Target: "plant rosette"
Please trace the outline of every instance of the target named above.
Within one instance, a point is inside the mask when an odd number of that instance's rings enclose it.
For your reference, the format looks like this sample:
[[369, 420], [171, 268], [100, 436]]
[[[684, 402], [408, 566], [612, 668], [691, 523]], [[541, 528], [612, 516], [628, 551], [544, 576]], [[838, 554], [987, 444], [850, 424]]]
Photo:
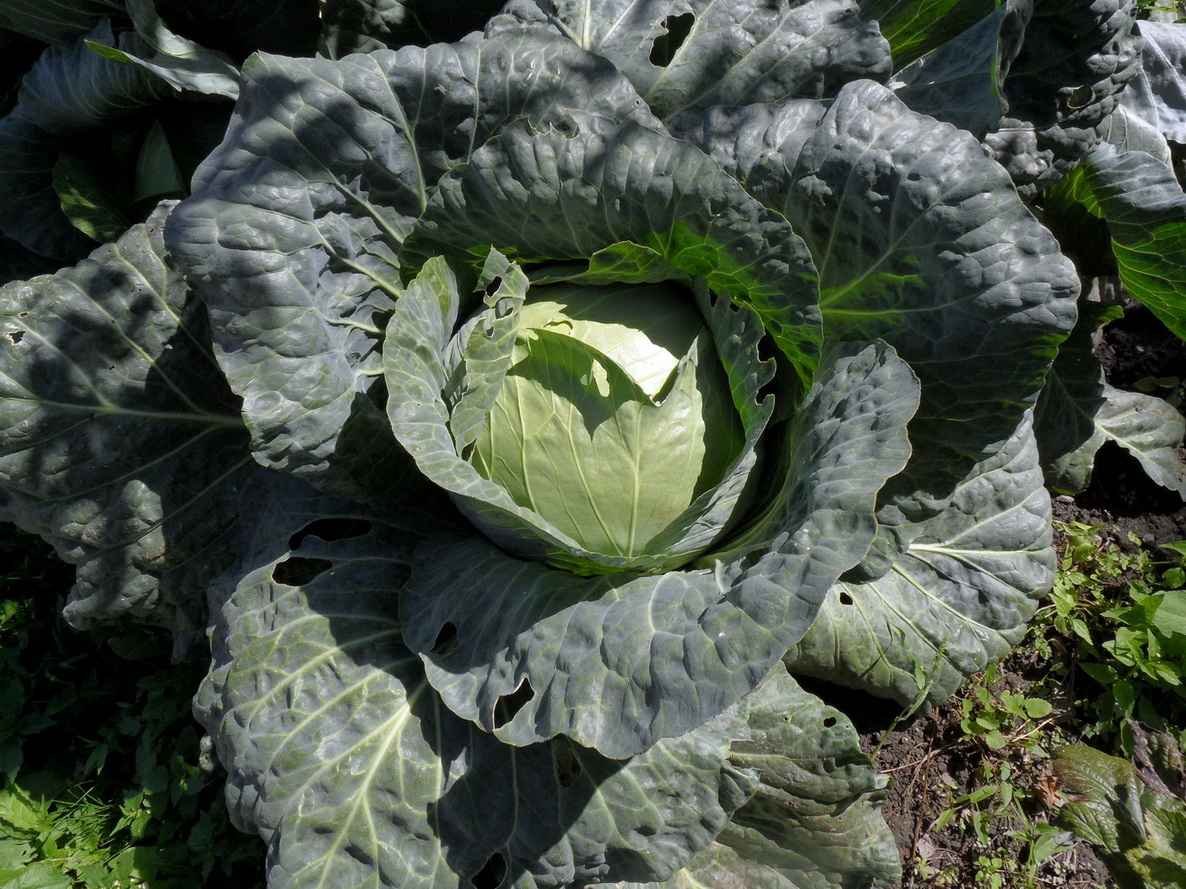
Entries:
[[[891, 835], [877, 810], [885, 792], [846, 717], [797, 686], [796, 672], [904, 699], [941, 698], [1016, 642], [1053, 574], [1049, 511], [1029, 416], [1055, 351], [1074, 321], [1076, 272], [973, 135], [911, 109], [866, 75], [883, 77], [889, 62], [876, 31], [848, 16], [834, 39], [860, 45], [822, 96], [759, 89], [770, 69], [741, 65], [717, 104], [666, 109], [615, 63], [549, 25], [502, 20], [459, 42], [328, 59], [248, 58], [231, 129], [194, 177], [193, 192], [75, 268], [2, 290], [4, 516], [51, 539], [80, 570], [70, 614], [80, 623], [133, 617], [169, 624], [186, 640], [208, 626], [214, 661], [195, 708], [227, 770], [232, 818], [268, 841], [271, 885], [540, 886], [737, 880], [753, 886], [811, 886], [850, 879], [891, 886], [899, 873]], [[781, 44], [803, 44], [802, 20], [761, 20]]]

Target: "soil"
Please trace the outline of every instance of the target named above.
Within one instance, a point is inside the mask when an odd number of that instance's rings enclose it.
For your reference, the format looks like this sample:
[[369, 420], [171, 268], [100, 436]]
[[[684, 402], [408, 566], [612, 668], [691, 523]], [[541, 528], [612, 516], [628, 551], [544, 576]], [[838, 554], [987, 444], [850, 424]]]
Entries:
[[[1065, 850], [1039, 861], [1027, 861], [1036, 832], [1056, 824], [1058, 797], [1046, 753], [1053, 743], [1012, 742], [1001, 752], [961, 729], [961, 697], [902, 722], [899, 706], [865, 697], [839, 705], [848, 713], [862, 714], [856, 726], [878, 769], [893, 780], [883, 811], [897, 841], [903, 863], [902, 889], [932, 889], [936, 887], [1023, 889], [1066, 887], [1073, 889], [1105, 889], [1116, 885], [1090, 846], [1067, 835]], [[1055, 521], [1100, 525], [1100, 540], [1131, 548], [1130, 533], [1148, 546], [1186, 539], [1186, 505], [1179, 496], [1149, 481], [1134, 458], [1110, 443], [1098, 453], [1091, 485], [1079, 495], [1054, 497]], [[1161, 385], [1151, 394], [1186, 401], [1186, 347], [1146, 310], [1139, 307], [1103, 330], [1096, 349], [1109, 382], [1118, 388], [1134, 390], [1154, 379]], [[1032, 645], [1018, 647], [999, 667], [990, 691], [1023, 691], [1056, 667], [1067, 651], [1056, 643], [1045, 656]], [[1055, 701], [1051, 718], [1037, 727], [1054, 737], [1060, 726], [1074, 730], [1074, 701]], [[995, 784], [999, 790], [979, 803], [959, 805], [959, 800]], [[1007, 805], [1004, 801], [1005, 785], [1011, 786], [1015, 798]]]

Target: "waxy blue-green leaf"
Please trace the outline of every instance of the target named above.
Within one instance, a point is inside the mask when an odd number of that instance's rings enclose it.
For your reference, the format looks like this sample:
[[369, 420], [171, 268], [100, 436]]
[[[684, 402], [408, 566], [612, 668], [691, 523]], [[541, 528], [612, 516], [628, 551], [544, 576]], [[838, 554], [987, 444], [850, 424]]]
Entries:
[[886, 889], [899, 883], [901, 868], [894, 838], [879, 810], [885, 798], [888, 780], [874, 771], [847, 716], [802, 689], [782, 668], [776, 668], [769, 679], [746, 699], [751, 739], [734, 744], [733, 763], [758, 770], [760, 784], [754, 798], [739, 810], [720, 836], [661, 889], [718, 889], [729, 885], [751, 889], [833, 889], [837, 886], [859, 885], [873, 889]]
[[381, 497], [388, 483], [382, 472], [398, 452], [379, 401], [381, 332], [403, 284], [396, 254], [413, 221], [422, 213], [439, 178], [463, 163], [508, 120], [521, 118], [543, 128], [570, 106], [617, 120], [623, 115], [647, 118], [634, 93], [608, 63], [585, 54], [566, 40], [537, 31], [509, 32], [495, 39], [373, 53], [337, 61], [254, 56], [244, 67], [245, 86], [227, 139], [195, 175], [194, 195], [175, 211], [167, 231], [172, 252], [210, 308], [218, 354], [232, 386], [243, 398], [256, 456], [263, 464], [294, 473], [328, 489], [361, 498]]
[[276, 889], [314, 885], [411, 889], [467, 889], [488, 880], [510, 888], [584, 886], [617, 879], [644, 882], [667, 879], [713, 838], [757, 787], [754, 770], [728, 762], [735, 741], [749, 736], [744, 709], [722, 715], [696, 732], [660, 744], [627, 762], [613, 761], [564, 739], [527, 748], [512, 748], [446, 711], [424, 679], [422, 663], [403, 643], [395, 604], [417, 538], [440, 527], [417, 494], [381, 513], [329, 498], [288, 477], [271, 474], [271, 484], [254, 490], [248, 515], [254, 533], [238, 564], [214, 589], [213, 670], [198, 696], [197, 711], [224, 763], [233, 770], [227, 790], [232, 817], [241, 828], [259, 833], [268, 843], [269, 886]]
[[611, 60], [634, 85], [653, 112], [664, 119], [685, 111], [721, 104], [777, 103], [790, 98], [830, 98], [847, 81], [859, 78], [884, 78], [890, 70], [889, 48], [875, 24], [861, 17], [856, 0], [815, 0], [769, 3], [752, 0], [613, 0], [592, 4], [578, 0], [517, 0], [505, 8], [513, 20], [545, 23], [565, 34], [581, 47]]
[[723, 294], [755, 311], [793, 369], [803, 392], [810, 386], [820, 346], [817, 275], [805, 245], [781, 216], [764, 208], [699, 150], [635, 120], [616, 121], [573, 109], [551, 127], [515, 122], [475, 153], [460, 172], [444, 177], [400, 255], [412, 262], [434, 253], [483, 255], [490, 244], [519, 261], [567, 260], [592, 257], [624, 241], [646, 248], [687, 279], [701, 275], [712, 293]]
[[1139, 71], [1142, 41], [1136, 31], [1136, 0], [1037, 0], [1024, 40], [1004, 84], [1004, 94], [1009, 106], [998, 130], [985, 136], [985, 146], [1009, 172], [1020, 193], [1028, 199], [1061, 178], [1100, 142], [1100, 126], [1118, 105], [1125, 87]]
[[1019, 49], [1032, 10], [1033, 0], [1008, 0], [966, 30], [931, 51], [913, 63], [895, 71], [891, 86], [899, 97], [914, 110], [951, 123], [980, 137], [997, 128], [1008, 105], [1002, 91], [1006, 75]]
[[94, 27], [101, 19], [114, 17], [121, 18], [126, 16], [125, 0], [57, 0], [51, 4], [40, 0], [6, 0], [0, 10], [0, 27], [49, 43], [58, 44], [70, 44]]
[[0, 120], [0, 191], [6, 198], [0, 202], [0, 232], [32, 252], [58, 261], [58, 265], [75, 263], [95, 248], [95, 242], [74, 227], [62, 208], [60, 198], [54, 187], [54, 170], [62, 145], [61, 138], [52, 135], [34, 123], [18, 108]]
[[0, 289], [0, 476], [5, 518], [52, 541], [62, 558], [78, 566], [78, 579], [66, 615], [78, 625], [132, 618], [170, 625], [179, 633], [200, 631], [203, 621], [202, 583], [233, 554], [223, 541], [236, 521], [238, 493], [251, 467], [242, 422], [210, 354], [204, 316], [179, 274], [165, 266], [161, 227], [167, 207], [76, 267]]
[[900, 69], [944, 45], [994, 13], [998, 6], [997, 0], [895, 0], [863, 0], [860, 5], [862, 17], [877, 24], [890, 46], [895, 68]]
[[[1076, 169], [1050, 190], [1047, 213], [1071, 231], [1081, 218], [1106, 223], [1106, 234], [1099, 236], [1105, 256], [1109, 242], [1119, 278], [1127, 293], [1150, 309], [1177, 337], [1186, 338], [1186, 276], [1181, 267], [1186, 258], [1186, 197], [1171, 166], [1144, 150], [1124, 150], [1105, 142]], [[1186, 497], [1186, 467], [1177, 450], [1186, 430], [1178, 410], [1163, 400], [1149, 395], [1116, 389], [1105, 382], [1102, 368], [1092, 354], [1091, 333], [1106, 320], [1093, 313], [1083, 319], [1069, 343], [1061, 350], [1039, 405], [1039, 435], [1049, 483], [1057, 490], [1076, 494], [1088, 485], [1097, 451], [1108, 440], [1128, 449], [1155, 482]]]
[[917, 405], [917, 382], [907, 366], [882, 344], [829, 354], [810, 396], [782, 432], [781, 455], [768, 457], [790, 474], [769, 496], [775, 503], [762, 512], [762, 526], [723, 561], [704, 557], [705, 568], [652, 575], [622, 574], [590, 579], [511, 557], [481, 539], [434, 538], [417, 548], [411, 577], [400, 600], [406, 642], [426, 659], [429, 680], [452, 710], [512, 744], [527, 745], [562, 734], [613, 757], [631, 756], [665, 737], [679, 736], [715, 716], [756, 686], [814, 620], [821, 597], [840, 574], [860, 561], [875, 535], [874, 501], [886, 478], [899, 470], [909, 454], [903, 428]]
[[787, 657], [788, 667], [797, 674], [817, 676], [908, 704], [943, 701], [967, 679], [1004, 654], [1020, 640], [1042, 594], [1051, 586], [1054, 574], [1050, 503], [1038, 465], [1031, 421], [1027, 418], [1010, 441], [966, 476], [945, 501], [915, 518], [909, 504], [901, 510], [882, 508], [877, 518], [896, 547], [888, 552], [888, 569], [872, 580], [847, 579], [831, 589], [813, 626]]
[[1035, 399], [1058, 343], [1072, 327], [1079, 284], [1073, 265], [1019, 199], [1008, 178], [970, 135], [911, 111], [885, 88], [868, 81], [850, 84], [830, 106], [812, 102], [716, 110], [680, 121], [680, 129], [736, 176], [746, 190], [786, 216], [807, 244], [820, 275], [821, 308], [827, 335], [844, 339], [885, 338], [921, 377], [922, 406], [910, 429], [915, 452], [900, 488], [935, 492], [957, 479], [1006, 440]]
[[1150, 395], [1118, 389], [1106, 384], [1103, 367], [1093, 353], [1093, 335], [1099, 326], [1122, 315], [1120, 307], [1100, 310], [1097, 303], [1095, 311], [1087, 311], [1061, 350], [1039, 400], [1035, 417], [1041, 455], [1048, 485], [1057, 492], [1075, 494], [1085, 490], [1091, 479], [1096, 455], [1105, 442], [1111, 441], [1129, 451], [1152, 480], [1186, 497], [1186, 466], [1177, 453], [1186, 431], [1186, 422], [1175, 407], [1162, 399]]
[[1180, 339], [1186, 339], [1186, 196], [1172, 168], [1144, 151], [1122, 152], [1105, 143], [1084, 161], [1081, 185], [1075, 194], [1106, 220], [1120, 279], [1131, 296], [1146, 306]]
[[[22, 113], [37, 126], [54, 135], [72, 135], [107, 127], [145, 107], [159, 102], [174, 93], [169, 86], [151, 74], [103, 57], [81, 42], [65, 47], [51, 47], [44, 52], [22, 80], [18, 99]], [[88, 40], [116, 45], [110, 22], [104, 20], [86, 35]], [[131, 52], [142, 51], [143, 45], [133, 33], [125, 32], [119, 36], [119, 46]]]
[[1164, 23], [1140, 21], [1138, 30], [1143, 41], [1143, 49], [1140, 58], [1140, 68], [1121, 96], [1121, 105], [1144, 119], [1168, 138], [1179, 143], [1186, 143], [1186, 25], [1179, 23]]
[[239, 90], [239, 73], [236, 65], [222, 53], [212, 50], [172, 32], [156, 13], [152, 0], [125, 0], [136, 29], [136, 41], [121, 40], [118, 46], [96, 39], [86, 40], [86, 47], [107, 60], [150, 75], [179, 92], [189, 91], [201, 94], [236, 98]]
[[1121, 152], [1136, 151], [1144, 151], [1163, 164], [1172, 165], [1172, 154], [1166, 137], [1152, 124], [1122, 103], [1105, 121], [1100, 131], [1103, 141], [1112, 145]]

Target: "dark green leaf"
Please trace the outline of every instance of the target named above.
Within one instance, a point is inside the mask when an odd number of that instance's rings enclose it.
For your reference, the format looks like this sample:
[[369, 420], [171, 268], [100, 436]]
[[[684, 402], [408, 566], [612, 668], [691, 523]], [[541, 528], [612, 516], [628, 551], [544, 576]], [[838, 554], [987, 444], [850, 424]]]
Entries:
[[71, 152], [63, 152], [59, 156], [53, 172], [54, 187], [61, 201], [62, 209], [74, 226], [95, 241], [101, 243], [116, 240], [129, 226], [126, 194], [120, 194], [120, 180], [101, 164], [105, 157]]
[[1141, 21], [1138, 26], [1144, 45], [1140, 60], [1140, 70], [1123, 93], [1121, 100], [1124, 106], [1146, 121], [1168, 138], [1180, 143], [1186, 142], [1186, 28], [1182, 24]]
[[[335, 502], [289, 479], [258, 492], [250, 522], [256, 531], [238, 568], [226, 576], [214, 629], [215, 669], [199, 696], [198, 711], [225, 762], [236, 764], [230, 808], [239, 825], [270, 837], [269, 868], [272, 889], [318, 883], [337, 886], [466, 887], [503, 873], [514, 887], [584, 885], [618, 878], [645, 882], [667, 878], [715, 835], [753, 791], [757, 776], [728, 762], [733, 741], [748, 735], [743, 711], [723, 715], [698, 731], [660, 744], [628, 762], [614, 762], [564, 739], [523, 749], [509, 747], [445, 710], [424, 680], [420, 659], [404, 647], [395, 610], [399, 585], [407, 574], [411, 545], [435, 524], [411, 497], [386, 515]], [[300, 530], [328, 520], [362, 522], [361, 533], [331, 541]], [[298, 582], [283, 583], [284, 566], [298, 559], [322, 561], [325, 569]], [[288, 545], [301, 534], [295, 552]]]
[[179, 275], [164, 265], [161, 231], [167, 207], [75, 268], [0, 289], [0, 479], [5, 495], [5, 517], [53, 541], [62, 557], [80, 567], [68, 615], [78, 624], [133, 617], [169, 624], [180, 632], [202, 626], [201, 581], [230, 555], [215, 545], [235, 522], [235, 492], [250, 465], [242, 423], [210, 355], [204, 316]]
[[855, 577], [830, 589], [818, 619], [786, 660], [792, 672], [822, 677], [909, 704], [923, 696], [930, 702], [941, 703], [968, 678], [1002, 656], [1020, 640], [1041, 596], [1053, 581], [1049, 498], [1043, 486], [1032, 431], [1028, 420], [996, 455], [975, 467], [941, 506], [915, 523], [889, 509], [882, 510], [883, 534], [902, 543], [889, 554], [890, 570], [862, 584]]
[[882, 34], [889, 42], [895, 67], [899, 69], [935, 50], [991, 15], [998, 7], [996, 0], [929, 0], [922, 2], [915, 0], [865, 0], [861, 4], [861, 14], [865, 19], [876, 21]]
[[771, 4], [750, 0], [616, 0], [592, 4], [570, 0], [538, 0], [507, 6], [518, 19], [548, 23], [586, 49], [611, 60], [661, 119], [716, 105], [743, 105], [758, 102], [778, 103], [791, 98], [831, 98], [845, 82], [861, 78], [884, 79], [890, 68], [889, 48], [875, 24], [862, 17], [854, 0], [807, 0], [795, 3]]
[[0, 10], [0, 27], [49, 43], [70, 44], [90, 30], [103, 18], [127, 16], [123, 0], [64, 0], [50, 4], [36, 0], [6, 0]]

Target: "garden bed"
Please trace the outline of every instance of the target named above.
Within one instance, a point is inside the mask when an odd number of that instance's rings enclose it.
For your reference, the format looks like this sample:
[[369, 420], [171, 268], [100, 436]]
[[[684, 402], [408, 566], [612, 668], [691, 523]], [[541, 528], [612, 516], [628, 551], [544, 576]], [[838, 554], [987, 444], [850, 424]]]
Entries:
[[[1040, 616], [1024, 642], [986, 679], [978, 676], [943, 706], [922, 710], [903, 722], [897, 705], [865, 697], [835, 702], [856, 719], [864, 747], [892, 782], [884, 811], [903, 857], [903, 888], [988, 886], [1021, 889], [1044, 886], [1092, 889], [1114, 885], [1104, 865], [1089, 845], [1054, 831], [1060, 800], [1049, 757], [1057, 747], [1092, 733], [1098, 714], [1089, 703], [1107, 691], [1075, 668], [1080, 640], [1059, 632]], [[1067, 527], [1090, 528], [1102, 551], [1159, 556], [1158, 545], [1186, 539], [1186, 507], [1178, 496], [1150, 482], [1134, 458], [1110, 442], [1099, 451], [1090, 487], [1076, 496], [1055, 495], [1053, 505], [1059, 554], [1065, 554]], [[1106, 328], [1096, 351], [1112, 384], [1125, 389], [1154, 388], [1161, 397], [1182, 398], [1186, 344], [1172, 336], [1146, 311], [1139, 308]], [[1043, 698], [1053, 706], [1049, 716], [1039, 719], [1008, 713], [1001, 704], [1002, 695]], [[998, 716], [1008, 743], [996, 750], [968, 719]], [[1085, 741], [1114, 753], [1115, 737], [1087, 737]], [[1119, 590], [1125, 579], [1117, 577], [1113, 586]]]

